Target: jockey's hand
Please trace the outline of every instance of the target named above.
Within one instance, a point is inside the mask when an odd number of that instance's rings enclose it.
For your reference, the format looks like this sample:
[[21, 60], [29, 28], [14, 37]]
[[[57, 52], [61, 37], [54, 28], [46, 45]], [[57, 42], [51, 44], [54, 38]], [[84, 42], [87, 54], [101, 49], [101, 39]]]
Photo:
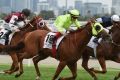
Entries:
[[70, 30], [69, 28], [69, 31], [70, 33], [75, 31], [75, 30], [71, 28]]
[[70, 33], [75, 31], [76, 30], [71, 30], [73, 29], [69, 30]]

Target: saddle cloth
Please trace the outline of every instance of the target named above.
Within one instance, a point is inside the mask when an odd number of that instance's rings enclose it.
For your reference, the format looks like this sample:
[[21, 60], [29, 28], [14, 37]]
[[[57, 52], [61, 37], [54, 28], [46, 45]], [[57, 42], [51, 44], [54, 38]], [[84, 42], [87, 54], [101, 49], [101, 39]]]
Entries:
[[[3, 37], [7, 31], [6, 29], [2, 28], [0, 31], [0, 44], [5, 45], [5, 41], [6, 41]], [[9, 40], [8, 44], [10, 44], [12, 37], [13, 36], [15, 32], [11, 33], [9, 36]]]
[[[52, 40], [55, 35], [55, 33], [53, 32], [49, 32], [46, 36], [44, 40], [44, 43], [43, 48], [47, 48], [52, 49], [52, 46], [53, 40]], [[57, 49], [60, 43], [64, 37], [65, 36], [61, 36], [61, 37], [57, 39], [56, 45], [56, 49]]]

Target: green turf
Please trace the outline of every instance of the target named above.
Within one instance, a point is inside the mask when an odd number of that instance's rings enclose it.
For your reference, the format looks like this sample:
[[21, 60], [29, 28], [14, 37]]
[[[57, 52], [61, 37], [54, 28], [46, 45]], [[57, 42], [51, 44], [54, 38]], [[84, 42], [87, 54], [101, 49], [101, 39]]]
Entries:
[[[24, 73], [21, 77], [17, 78], [13, 77], [15, 76], [15, 74], [9, 75], [4, 74], [0, 74], [0, 80], [35, 80], [36, 74], [35, 75], [35, 70], [33, 66], [30, 67], [24, 66]], [[41, 80], [51, 80], [52, 76], [54, 75], [55, 71], [56, 68], [54, 67], [43, 66], [39, 68], [41, 71], [42, 77], [41, 75]], [[100, 74], [98, 75], [97, 73], [98, 79], [99, 80], [113, 80], [114, 76], [120, 71], [119, 69], [108, 69], [108, 72], [107, 73], [103, 75], [104, 74]], [[82, 69], [78, 69], [78, 75], [76, 80], [93, 80], [91, 76], [84, 70]], [[60, 76], [65, 77], [72, 75], [71, 74], [69, 70], [67, 69], [69, 68], [65, 68], [60, 75]], [[4, 65], [0, 65], [0, 70], [8, 69], [9, 67], [10, 66]]]

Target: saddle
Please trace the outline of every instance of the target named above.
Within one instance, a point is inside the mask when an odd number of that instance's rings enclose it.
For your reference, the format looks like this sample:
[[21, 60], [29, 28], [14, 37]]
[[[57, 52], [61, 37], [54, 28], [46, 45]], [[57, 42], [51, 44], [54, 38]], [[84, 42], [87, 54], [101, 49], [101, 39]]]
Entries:
[[3, 28], [0, 30], [0, 44], [7, 45], [9, 44], [11, 40], [14, 33], [13, 33], [9, 30], [7, 30]]
[[55, 43], [54, 40], [53, 40], [55, 36], [56, 33], [52, 32], [49, 32], [46, 36], [44, 40], [44, 43], [43, 48], [48, 48], [52, 50], [53, 57], [55, 57], [56, 51], [61, 41], [63, 40], [64, 36], [59, 37]]

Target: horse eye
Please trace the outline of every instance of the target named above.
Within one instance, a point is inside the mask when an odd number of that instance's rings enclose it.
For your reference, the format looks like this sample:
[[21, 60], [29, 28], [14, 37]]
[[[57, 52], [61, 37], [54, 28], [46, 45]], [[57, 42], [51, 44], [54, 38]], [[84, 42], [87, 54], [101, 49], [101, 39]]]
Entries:
[[44, 27], [44, 22], [39, 22], [39, 27]]

